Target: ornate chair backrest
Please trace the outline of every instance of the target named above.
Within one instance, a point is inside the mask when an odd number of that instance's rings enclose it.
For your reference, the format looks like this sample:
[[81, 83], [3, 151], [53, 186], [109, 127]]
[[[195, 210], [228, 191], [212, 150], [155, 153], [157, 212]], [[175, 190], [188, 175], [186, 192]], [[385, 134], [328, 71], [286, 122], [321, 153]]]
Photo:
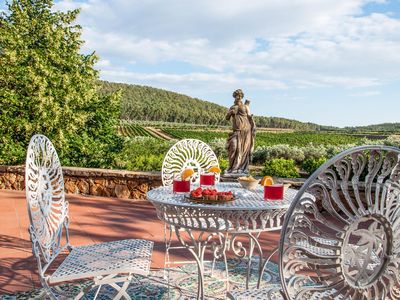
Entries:
[[[201, 172], [206, 171], [213, 166], [219, 166], [218, 160], [212, 149], [205, 143], [196, 139], [185, 139], [179, 141], [170, 148], [164, 159], [162, 167], [162, 181], [164, 186], [169, 186], [173, 184], [173, 179], [180, 175], [183, 170], [187, 168], [191, 168], [196, 172], [191, 178], [192, 183], [199, 182]], [[216, 174], [216, 181], [218, 182], [221, 174]]]
[[281, 282], [287, 299], [399, 299], [400, 295], [400, 149], [383, 146], [363, 146], [350, 149], [341, 153], [324, 164], [305, 182], [288, 211], [283, 225], [280, 246], [280, 266]]
[[[53, 145], [49, 139], [43, 135], [34, 135], [30, 141], [27, 152], [25, 175], [26, 196], [30, 221], [30, 225], [29, 230], [33, 246], [33, 251], [38, 261], [40, 275], [43, 276], [46, 270], [59, 253], [69, 246], [68, 235], [68, 204], [65, 199], [63, 178], [61, 166], [57, 153]], [[66, 242], [62, 238], [63, 226], [65, 227], [66, 233]]]

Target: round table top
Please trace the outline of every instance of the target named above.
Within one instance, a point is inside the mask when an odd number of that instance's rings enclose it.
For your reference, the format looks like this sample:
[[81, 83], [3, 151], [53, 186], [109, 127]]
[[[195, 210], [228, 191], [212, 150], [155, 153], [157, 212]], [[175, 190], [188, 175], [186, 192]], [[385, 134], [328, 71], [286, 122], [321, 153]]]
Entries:
[[[251, 210], [260, 211], [282, 209], [287, 209], [295, 197], [298, 191], [290, 188], [286, 189], [284, 193], [284, 199], [280, 200], [264, 200], [264, 190], [262, 186], [258, 186], [255, 190], [251, 191], [242, 188], [239, 183], [219, 183], [214, 186], [219, 191], [232, 191], [235, 197], [234, 201], [222, 203], [209, 204], [193, 202], [186, 198], [184, 194], [177, 193], [173, 193], [172, 186], [163, 187], [159, 187], [149, 191], [147, 194], [147, 199], [154, 204], [160, 204], [164, 206], [179, 206], [194, 209], [206, 209], [218, 211], [225, 210]], [[191, 190], [195, 189], [199, 185], [192, 185]]]

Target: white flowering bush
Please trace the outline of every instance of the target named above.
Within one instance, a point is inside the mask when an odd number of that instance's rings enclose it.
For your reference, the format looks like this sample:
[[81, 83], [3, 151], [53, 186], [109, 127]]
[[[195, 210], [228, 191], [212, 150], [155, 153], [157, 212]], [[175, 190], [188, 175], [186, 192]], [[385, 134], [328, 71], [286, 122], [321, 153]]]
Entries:
[[213, 150], [217, 157], [226, 159], [228, 155], [227, 156], [226, 141], [227, 143], [226, 139], [222, 138], [215, 138], [208, 143], [212, 150]]
[[290, 146], [286, 144], [280, 144], [278, 145], [258, 147], [254, 152], [253, 157], [253, 163], [260, 164], [264, 164], [266, 160], [271, 160], [277, 158], [281, 158], [295, 161], [296, 162], [300, 162], [304, 160], [304, 153], [302, 149], [298, 147], [294, 146]]
[[383, 141], [384, 144], [390, 146], [392, 146], [400, 148], [400, 135], [392, 135], [390, 136]]
[[327, 149], [325, 146], [321, 145], [316, 145], [310, 144], [309, 146], [301, 148], [301, 149], [303, 152], [305, 159], [317, 159], [329, 157], [327, 155]]
[[295, 162], [297, 167], [308, 173], [312, 173], [317, 168], [324, 162], [345, 150], [356, 146], [365, 145], [385, 145], [397, 147], [400, 147], [400, 135], [393, 135], [383, 140], [370, 140], [365, 138], [360, 140], [357, 144], [329, 145], [320, 145], [310, 144], [304, 147], [292, 146], [285, 144], [281, 144], [270, 146], [263, 146], [259, 147], [254, 151], [253, 158], [253, 164], [261, 165], [265, 166], [266, 162], [277, 159], [291, 160]]

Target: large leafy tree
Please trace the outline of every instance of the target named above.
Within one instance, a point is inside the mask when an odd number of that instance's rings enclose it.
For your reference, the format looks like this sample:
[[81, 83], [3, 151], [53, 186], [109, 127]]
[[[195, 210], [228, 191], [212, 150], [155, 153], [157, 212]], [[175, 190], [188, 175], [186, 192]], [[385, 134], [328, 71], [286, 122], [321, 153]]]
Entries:
[[75, 23], [79, 10], [64, 12], [56, 12], [52, 10], [53, 0], [14, 0], [8, 3], [8, 12], [0, 14], [0, 164], [12, 164], [24, 162], [25, 150], [32, 135], [38, 132], [47, 135], [53, 142], [58, 150], [63, 164], [79, 166], [106, 167], [113, 165], [113, 154], [121, 149], [122, 143], [116, 134], [115, 126], [120, 112], [120, 95], [116, 93], [109, 95], [99, 95], [98, 90], [98, 72], [93, 68], [97, 58], [94, 53], [86, 55], [79, 52], [83, 42], [81, 38], [81, 27]]

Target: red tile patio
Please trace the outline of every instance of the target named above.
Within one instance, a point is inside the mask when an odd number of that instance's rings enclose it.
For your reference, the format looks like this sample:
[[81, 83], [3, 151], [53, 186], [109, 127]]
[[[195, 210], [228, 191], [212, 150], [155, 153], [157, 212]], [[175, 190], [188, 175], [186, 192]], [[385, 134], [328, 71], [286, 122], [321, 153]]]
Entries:
[[[72, 245], [80, 245], [110, 241], [119, 239], [136, 238], [147, 239], [155, 242], [152, 260], [152, 268], [162, 268], [164, 264], [163, 224], [157, 217], [153, 206], [145, 200], [122, 200], [113, 198], [91, 197], [76, 195], [68, 195], [67, 199], [70, 204], [70, 235]], [[38, 278], [36, 261], [32, 255], [28, 231], [29, 220], [26, 206], [25, 193], [20, 191], [0, 190], [0, 295], [29, 290], [40, 286]], [[274, 233], [267, 233], [262, 241], [264, 247], [269, 250], [277, 244], [278, 234]], [[177, 257], [176, 250], [174, 260], [182, 260], [184, 257]], [[178, 255], [188, 257], [185, 251]]]

